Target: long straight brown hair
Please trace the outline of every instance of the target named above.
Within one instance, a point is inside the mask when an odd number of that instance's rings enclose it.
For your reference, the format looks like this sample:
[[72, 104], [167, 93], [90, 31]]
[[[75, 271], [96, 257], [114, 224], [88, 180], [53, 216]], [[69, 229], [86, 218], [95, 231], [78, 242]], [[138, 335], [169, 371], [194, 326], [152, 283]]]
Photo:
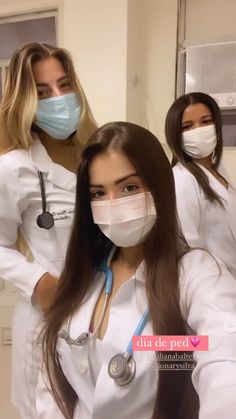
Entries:
[[[93, 134], [82, 154], [78, 175], [74, 223], [67, 253], [64, 270], [61, 276], [55, 300], [46, 316], [43, 338], [43, 349], [45, 365], [54, 397], [66, 418], [71, 419], [77, 397], [62, 373], [57, 355], [57, 344], [58, 334], [64, 322], [77, 310], [90, 286], [94, 281], [94, 275], [104, 259], [108, 257], [112, 244], [101, 232], [98, 226], [93, 223], [90, 204], [89, 181], [89, 169], [94, 157], [110, 150], [117, 150], [123, 153], [133, 165], [152, 195], [155, 203], [158, 219], [152, 229], [144, 245], [144, 252], [143, 257], [147, 265], [146, 289], [154, 335], [183, 335], [187, 334], [185, 322], [182, 317], [180, 308], [179, 281], [179, 260], [182, 254], [188, 251], [188, 247], [179, 229], [177, 222], [174, 181], [171, 166], [157, 138], [149, 131], [137, 125], [125, 122], [116, 122], [104, 125]], [[158, 388], [153, 415], [153, 419], [194, 419], [198, 417], [198, 399], [192, 384], [190, 371], [169, 371], [161, 371], [157, 374]]]
[[222, 135], [222, 126], [220, 109], [214, 99], [210, 96], [201, 92], [194, 92], [180, 96], [173, 104], [172, 104], [167, 114], [165, 124], [165, 133], [167, 142], [173, 154], [172, 162], [172, 166], [175, 166], [179, 162], [189, 170], [195, 178], [204, 192], [207, 199], [212, 202], [217, 202], [222, 205], [222, 201], [218, 194], [210, 186], [208, 178], [204, 172], [196, 163], [194, 159], [185, 153], [182, 140], [182, 119], [184, 111], [188, 106], [201, 103], [205, 105], [210, 110], [214, 124], [215, 124], [217, 139], [217, 144], [214, 153], [214, 165], [218, 168], [222, 155], [223, 148]]

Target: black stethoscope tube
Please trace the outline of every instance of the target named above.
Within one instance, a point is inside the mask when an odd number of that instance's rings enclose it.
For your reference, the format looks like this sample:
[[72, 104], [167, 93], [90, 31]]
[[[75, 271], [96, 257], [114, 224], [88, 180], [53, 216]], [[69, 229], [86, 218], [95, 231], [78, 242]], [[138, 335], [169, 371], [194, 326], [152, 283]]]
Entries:
[[38, 215], [37, 220], [36, 218], [37, 225], [41, 228], [47, 229], [47, 230], [52, 228], [54, 224], [54, 220], [53, 216], [47, 209], [46, 197], [44, 184], [42, 172], [40, 171], [38, 171], [39, 182], [40, 186], [41, 195], [42, 203], [42, 213]]

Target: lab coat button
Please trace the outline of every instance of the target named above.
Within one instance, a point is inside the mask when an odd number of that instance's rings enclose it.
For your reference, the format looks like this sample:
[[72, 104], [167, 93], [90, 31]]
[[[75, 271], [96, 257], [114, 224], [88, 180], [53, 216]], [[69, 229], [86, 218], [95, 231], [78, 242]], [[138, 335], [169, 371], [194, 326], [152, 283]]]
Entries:
[[83, 363], [81, 363], [78, 365], [78, 369], [81, 374], [86, 374], [87, 372], [87, 365]]
[[236, 331], [236, 324], [233, 322], [228, 322], [225, 324], [225, 328], [228, 333], [235, 333]]

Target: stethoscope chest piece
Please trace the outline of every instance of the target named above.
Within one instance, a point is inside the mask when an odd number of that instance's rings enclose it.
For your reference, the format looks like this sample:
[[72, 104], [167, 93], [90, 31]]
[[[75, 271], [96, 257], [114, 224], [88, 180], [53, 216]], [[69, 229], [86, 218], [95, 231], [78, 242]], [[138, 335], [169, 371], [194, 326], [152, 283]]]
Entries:
[[46, 211], [44, 212], [38, 216], [37, 221], [37, 225], [41, 228], [47, 229], [51, 229], [52, 228], [54, 224], [54, 220], [53, 216], [50, 212]]
[[134, 359], [132, 355], [130, 354], [126, 355], [122, 354], [116, 354], [116, 355], [112, 357], [109, 363], [108, 368], [108, 372], [109, 376], [113, 379], [117, 385], [122, 386], [128, 384], [133, 378], [135, 374], [136, 368]]

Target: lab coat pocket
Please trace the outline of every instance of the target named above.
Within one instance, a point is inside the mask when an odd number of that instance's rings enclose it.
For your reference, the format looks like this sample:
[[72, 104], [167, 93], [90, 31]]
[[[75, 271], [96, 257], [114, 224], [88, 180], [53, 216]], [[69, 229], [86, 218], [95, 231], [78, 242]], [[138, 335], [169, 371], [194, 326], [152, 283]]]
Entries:
[[53, 260], [64, 260], [65, 258], [68, 243], [71, 232], [74, 211], [70, 209], [65, 208], [55, 211], [56, 210], [51, 211], [54, 219], [54, 226], [52, 230], [53, 239], [51, 244], [53, 248], [50, 259]]
[[56, 272], [61, 270], [61, 268], [56, 269], [55, 273], [51, 270], [51, 266], [50, 262], [63, 262], [65, 258], [67, 247], [72, 225], [74, 209], [72, 205], [66, 205], [62, 206], [50, 206], [46, 209], [53, 215], [54, 223], [51, 229], [40, 228], [37, 223], [37, 219], [38, 215], [42, 214], [42, 209], [37, 209], [33, 208], [24, 214], [24, 223], [27, 227], [24, 232], [24, 235], [27, 243], [33, 254], [36, 261], [52, 273], [56, 274]]

